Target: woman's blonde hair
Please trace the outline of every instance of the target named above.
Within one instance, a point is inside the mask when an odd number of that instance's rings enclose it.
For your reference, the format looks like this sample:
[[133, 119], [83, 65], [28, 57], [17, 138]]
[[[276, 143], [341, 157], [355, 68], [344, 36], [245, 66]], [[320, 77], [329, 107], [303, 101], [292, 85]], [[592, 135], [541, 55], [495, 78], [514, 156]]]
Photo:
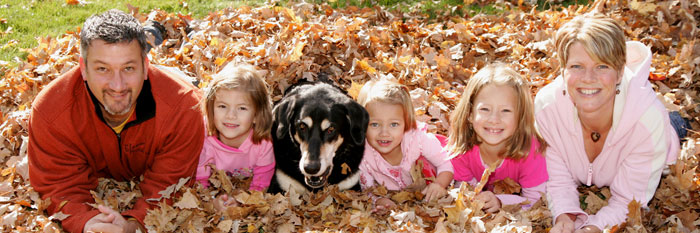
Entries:
[[270, 132], [272, 121], [271, 104], [267, 89], [267, 86], [258, 71], [254, 66], [246, 64], [235, 64], [231, 63], [214, 76], [213, 80], [208, 84], [204, 92], [204, 97], [200, 103], [203, 113], [206, 114], [208, 135], [219, 137], [219, 133], [216, 128], [214, 120], [214, 103], [216, 100], [216, 94], [218, 90], [237, 90], [247, 92], [253, 104], [254, 113], [254, 120], [252, 142], [256, 144], [260, 143], [263, 139], [270, 140]]
[[560, 66], [562, 70], [566, 67], [569, 57], [568, 51], [571, 45], [579, 41], [582, 44], [589, 56], [595, 61], [610, 65], [617, 71], [623, 70], [626, 60], [626, 43], [623, 29], [612, 19], [600, 14], [587, 14], [577, 16], [559, 28], [554, 38], [554, 42]]
[[[464, 153], [480, 143], [469, 119], [473, 112], [474, 102], [477, 96], [484, 87], [488, 85], [504, 85], [512, 88], [516, 93], [517, 101], [516, 110], [515, 110], [517, 122], [516, 128], [512, 136], [507, 141], [508, 144], [505, 156], [516, 160], [526, 157], [529, 153], [533, 137], [539, 142], [540, 146], [538, 151], [543, 152], [546, 145], [545, 141], [537, 132], [535, 126], [534, 108], [529, 86], [528, 82], [513, 69], [503, 63], [495, 63], [486, 66], [469, 79], [464, 91], [458, 104], [450, 117], [450, 129], [448, 142], [445, 149], [451, 153], [450, 158]], [[500, 93], [487, 93], [490, 95], [497, 95]]]
[[368, 103], [375, 101], [390, 104], [397, 104], [402, 106], [404, 110], [404, 116], [405, 126], [404, 131], [418, 128], [415, 119], [415, 114], [411, 97], [406, 86], [389, 80], [371, 80], [364, 84], [359, 93], [357, 99], [359, 104], [366, 108]]

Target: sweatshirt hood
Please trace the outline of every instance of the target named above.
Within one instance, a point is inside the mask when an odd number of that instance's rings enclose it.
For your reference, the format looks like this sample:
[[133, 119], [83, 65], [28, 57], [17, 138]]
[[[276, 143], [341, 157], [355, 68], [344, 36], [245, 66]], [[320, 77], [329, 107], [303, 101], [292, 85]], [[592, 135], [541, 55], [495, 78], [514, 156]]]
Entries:
[[612, 137], [610, 142], [615, 143], [625, 138], [629, 131], [633, 129], [634, 125], [653, 103], [657, 99], [656, 94], [648, 80], [649, 73], [652, 57], [650, 49], [640, 42], [634, 41], [628, 41], [626, 44], [626, 62], [622, 79], [619, 87], [620, 91], [619, 98], [615, 98], [613, 117], [613, 124], [611, 129]]

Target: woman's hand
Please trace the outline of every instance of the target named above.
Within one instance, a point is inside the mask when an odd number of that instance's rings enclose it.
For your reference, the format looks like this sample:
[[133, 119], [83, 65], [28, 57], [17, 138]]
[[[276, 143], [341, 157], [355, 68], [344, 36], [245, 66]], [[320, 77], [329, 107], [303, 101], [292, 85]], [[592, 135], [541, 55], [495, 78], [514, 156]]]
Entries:
[[558, 216], [556, 220], [554, 225], [549, 232], [552, 233], [569, 233], [574, 232], [574, 221], [576, 218], [576, 216], [572, 214], [563, 214], [559, 216]]
[[374, 208], [372, 212], [382, 215], [386, 213], [390, 210], [395, 208], [396, 204], [390, 199], [385, 197], [381, 197], [375, 201]]
[[475, 197], [478, 200], [482, 201], [485, 203], [482, 209], [486, 212], [488, 213], [492, 213], [498, 211], [501, 207], [501, 203], [500, 201], [493, 192], [489, 191], [484, 191], [480, 193]]
[[237, 206], [238, 204], [238, 202], [233, 198], [228, 197], [228, 195], [224, 194], [219, 196], [214, 200], [214, 208], [221, 212], [225, 211], [227, 207], [232, 206]]
[[421, 193], [425, 195], [424, 200], [429, 202], [433, 200], [437, 200], [439, 198], [443, 196], [447, 193], [446, 189], [441, 185], [436, 182], [433, 182], [427, 186]]

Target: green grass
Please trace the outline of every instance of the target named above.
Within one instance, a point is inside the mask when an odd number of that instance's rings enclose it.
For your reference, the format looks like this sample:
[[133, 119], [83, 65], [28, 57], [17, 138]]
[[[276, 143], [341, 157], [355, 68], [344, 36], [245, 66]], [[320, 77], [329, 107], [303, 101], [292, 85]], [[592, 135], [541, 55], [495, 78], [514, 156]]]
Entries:
[[[14, 64], [25, 59], [27, 54], [24, 50], [38, 46], [36, 38], [48, 36], [54, 37], [81, 26], [85, 19], [90, 16], [114, 8], [127, 11], [127, 3], [140, 8], [140, 12], [145, 13], [149, 12], [153, 9], [160, 9], [173, 13], [191, 14], [194, 18], [202, 18], [210, 12], [230, 7], [238, 7], [242, 5], [260, 6], [264, 4], [265, 0], [80, 0], [88, 4], [67, 5], [65, 0], [0, 0], [0, 61], [10, 61]], [[492, 14], [497, 14], [501, 12], [501, 8], [494, 6], [493, 1], [477, 1], [473, 4], [464, 7], [464, 0], [311, 0], [311, 2], [320, 3], [326, 2], [334, 8], [341, 8], [349, 6], [368, 7], [379, 5], [386, 7], [390, 10], [397, 10], [405, 12], [416, 10], [420, 11], [430, 19], [447, 15], [457, 16], [474, 15], [479, 13]], [[538, 0], [539, 10], [559, 7], [545, 0]], [[587, 4], [591, 0], [564, 0], [560, 5]], [[279, 5], [287, 5], [291, 0], [280, 0]]]
[[[243, 5], [261, 5], [265, 0], [174, 0], [81, 0], [89, 3], [82, 5], [67, 5], [65, 0], [0, 0], [0, 60], [12, 61], [16, 59], [25, 60], [27, 54], [21, 50], [34, 47], [38, 44], [35, 37], [48, 36], [54, 37], [81, 26], [85, 19], [94, 14], [103, 12], [109, 9], [116, 8], [128, 12], [127, 3], [140, 8], [140, 12], [149, 12], [153, 9], [160, 9], [170, 12], [179, 12], [185, 14], [191, 14], [196, 18], [202, 18], [212, 11], [229, 7], [237, 7]], [[11, 27], [10, 33], [4, 33]], [[186, 1], [186, 5], [181, 3]]]

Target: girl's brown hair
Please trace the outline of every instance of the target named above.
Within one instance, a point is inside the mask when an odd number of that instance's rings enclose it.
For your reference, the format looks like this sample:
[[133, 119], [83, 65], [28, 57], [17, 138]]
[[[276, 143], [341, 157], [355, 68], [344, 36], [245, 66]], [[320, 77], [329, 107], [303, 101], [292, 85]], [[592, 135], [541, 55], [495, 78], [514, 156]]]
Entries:
[[218, 137], [219, 133], [214, 122], [214, 103], [216, 100], [216, 92], [221, 89], [230, 90], [237, 90], [247, 92], [252, 102], [255, 113], [254, 120], [252, 142], [256, 144], [260, 143], [263, 139], [270, 140], [270, 132], [272, 121], [271, 104], [266, 84], [259, 73], [254, 66], [246, 64], [233, 64], [231, 63], [218, 73], [215, 76], [205, 89], [203, 98], [200, 104], [202, 111], [206, 116], [208, 135]]
[[[516, 93], [517, 100], [516, 119], [518, 120], [516, 128], [513, 134], [508, 140], [507, 150], [504, 156], [517, 160], [526, 157], [529, 153], [533, 137], [539, 142], [540, 146], [538, 151], [543, 152], [546, 146], [544, 139], [538, 134], [535, 127], [534, 106], [532, 99], [528, 82], [513, 69], [503, 63], [494, 63], [483, 68], [470, 78], [458, 104], [450, 117], [450, 130], [448, 142], [445, 148], [451, 154], [448, 158], [453, 158], [470, 150], [476, 145], [480, 143], [477, 135], [471, 125], [469, 118], [473, 112], [474, 102], [475, 98], [484, 87], [491, 84], [508, 86], [513, 88]], [[499, 93], [488, 93], [497, 95]]]

